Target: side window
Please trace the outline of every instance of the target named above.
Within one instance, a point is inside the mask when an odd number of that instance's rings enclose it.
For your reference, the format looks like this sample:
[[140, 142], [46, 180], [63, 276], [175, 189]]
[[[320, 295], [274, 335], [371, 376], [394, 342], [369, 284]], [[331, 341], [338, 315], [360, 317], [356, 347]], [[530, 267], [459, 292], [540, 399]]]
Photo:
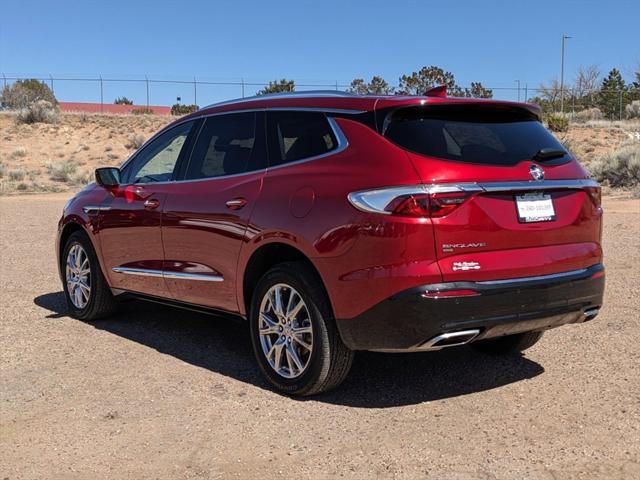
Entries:
[[337, 141], [334, 133], [325, 115], [320, 112], [268, 112], [268, 125], [270, 145], [270, 165], [274, 166], [325, 154], [337, 148]]
[[217, 177], [243, 173], [263, 168], [260, 164], [263, 157], [256, 147], [256, 113], [251, 113], [228, 114], [212, 116], [206, 119], [198, 138], [187, 171], [185, 179], [197, 179]]
[[184, 145], [194, 122], [186, 122], [171, 129], [160, 136], [140, 151], [128, 166], [126, 167], [123, 178], [125, 183], [146, 183], [170, 181]]

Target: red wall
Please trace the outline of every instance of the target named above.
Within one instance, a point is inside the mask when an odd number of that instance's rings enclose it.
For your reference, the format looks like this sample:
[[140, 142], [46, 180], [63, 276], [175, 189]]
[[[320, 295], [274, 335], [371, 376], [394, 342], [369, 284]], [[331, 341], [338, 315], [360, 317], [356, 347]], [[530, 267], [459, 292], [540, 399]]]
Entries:
[[[64, 112], [77, 112], [100, 113], [123, 114], [128, 114], [134, 109], [146, 108], [146, 105], [129, 105], [107, 104], [93, 103], [71, 102], [59, 102], [60, 110]], [[150, 106], [149, 107], [155, 115], [170, 115], [171, 111], [171, 108], [166, 106]]]

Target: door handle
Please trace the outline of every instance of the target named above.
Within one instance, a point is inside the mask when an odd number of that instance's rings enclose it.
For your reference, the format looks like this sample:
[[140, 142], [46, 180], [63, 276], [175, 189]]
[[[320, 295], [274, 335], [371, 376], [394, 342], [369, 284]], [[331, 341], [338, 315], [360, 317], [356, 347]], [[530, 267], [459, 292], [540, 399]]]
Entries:
[[241, 198], [234, 198], [236, 199], [229, 200], [226, 202], [226, 206], [230, 209], [234, 210], [238, 210], [242, 208], [247, 204], [247, 200], [244, 198], [239, 197]]
[[144, 208], [150, 210], [156, 209], [160, 204], [160, 201], [157, 199], [149, 199], [144, 202]]

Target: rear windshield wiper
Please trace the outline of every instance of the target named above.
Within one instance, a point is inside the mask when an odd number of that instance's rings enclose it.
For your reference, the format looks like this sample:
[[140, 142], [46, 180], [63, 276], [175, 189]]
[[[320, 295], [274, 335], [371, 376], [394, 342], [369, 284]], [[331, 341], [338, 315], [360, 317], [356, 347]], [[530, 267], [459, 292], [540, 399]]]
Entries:
[[537, 161], [543, 161], [561, 157], [565, 156], [567, 153], [565, 150], [552, 148], [543, 148], [533, 155], [532, 160]]

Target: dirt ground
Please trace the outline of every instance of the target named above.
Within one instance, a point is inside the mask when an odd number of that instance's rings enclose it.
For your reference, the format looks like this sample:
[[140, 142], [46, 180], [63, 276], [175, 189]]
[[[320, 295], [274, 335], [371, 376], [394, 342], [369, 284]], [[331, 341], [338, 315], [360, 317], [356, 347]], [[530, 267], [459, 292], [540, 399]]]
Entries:
[[358, 354], [352, 372], [339, 391], [305, 400], [292, 399], [270, 391], [253, 361], [246, 326], [211, 317], [139, 302], [128, 303], [117, 316], [104, 321], [82, 322], [67, 317], [53, 251], [55, 225], [68, 194], [0, 197], [0, 343], [0, 479], [75, 479], [358, 478], [509, 479], [640, 479], [640, 201], [605, 196], [606, 301], [601, 315], [591, 323], [558, 328], [520, 358], [494, 358], [463, 348], [417, 354]]

